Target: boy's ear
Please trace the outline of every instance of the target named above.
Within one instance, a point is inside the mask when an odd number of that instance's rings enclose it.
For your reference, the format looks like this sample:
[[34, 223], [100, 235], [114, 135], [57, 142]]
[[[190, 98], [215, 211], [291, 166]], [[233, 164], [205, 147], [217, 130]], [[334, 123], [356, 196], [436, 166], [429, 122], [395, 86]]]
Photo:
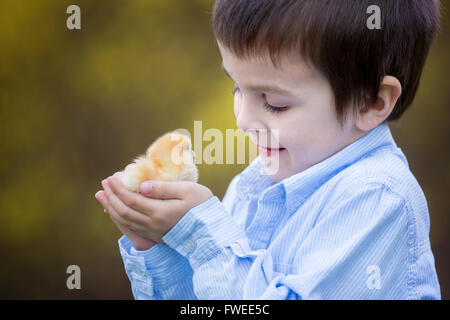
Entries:
[[356, 126], [361, 130], [368, 131], [374, 128], [385, 120], [391, 113], [402, 91], [401, 85], [398, 79], [392, 76], [385, 76], [381, 82], [377, 100], [373, 103], [367, 101], [364, 107], [358, 113], [356, 120]]

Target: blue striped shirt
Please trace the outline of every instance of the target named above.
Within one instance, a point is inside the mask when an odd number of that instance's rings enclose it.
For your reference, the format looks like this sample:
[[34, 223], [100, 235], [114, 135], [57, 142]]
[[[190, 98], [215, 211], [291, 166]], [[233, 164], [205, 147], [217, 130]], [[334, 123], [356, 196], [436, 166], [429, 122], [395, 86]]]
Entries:
[[277, 183], [265, 174], [261, 157], [257, 158], [239, 174], [233, 178], [221, 202], [216, 196], [189, 210], [163, 238], [163, 242], [145, 251], [137, 251], [125, 236], [119, 239], [119, 247], [135, 299], [441, 299], [440, 289], [429, 239], [430, 224], [426, 199], [417, 181], [411, 172], [404, 154], [394, 141], [388, 125], [383, 123], [340, 151], [319, 163]]

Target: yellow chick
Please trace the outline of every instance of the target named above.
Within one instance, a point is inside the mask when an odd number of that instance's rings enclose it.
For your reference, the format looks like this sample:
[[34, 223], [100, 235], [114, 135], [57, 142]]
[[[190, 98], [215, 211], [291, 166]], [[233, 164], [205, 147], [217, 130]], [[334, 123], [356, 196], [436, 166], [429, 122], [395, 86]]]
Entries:
[[198, 178], [198, 170], [194, 162], [194, 155], [190, 138], [183, 134], [178, 133], [174, 131], [163, 135], [153, 142], [144, 154], [135, 158], [133, 163], [126, 166], [121, 175], [121, 182], [131, 191], [139, 192], [139, 187], [141, 183], [147, 180], [182, 181], [190, 181], [197, 182]]

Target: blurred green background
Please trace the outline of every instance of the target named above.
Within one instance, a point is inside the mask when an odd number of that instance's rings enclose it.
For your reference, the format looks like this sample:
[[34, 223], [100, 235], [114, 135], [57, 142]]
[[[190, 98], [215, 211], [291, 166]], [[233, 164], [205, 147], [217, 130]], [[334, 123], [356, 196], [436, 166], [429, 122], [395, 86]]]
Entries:
[[[0, 298], [15, 299], [31, 298], [54, 299], [132, 299], [130, 285], [124, 270], [117, 243], [120, 233], [94, 197], [102, 179], [121, 169], [162, 133], [179, 128], [187, 128], [192, 134], [194, 120], [203, 120], [203, 131], [209, 128], [236, 128], [231, 93], [233, 85], [220, 68], [221, 59], [211, 28], [211, 15], [213, 0], [138, 0], [127, 1], [1, 0], [0, 5], [0, 254]], [[394, 138], [407, 156], [410, 166], [427, 197], [431, 220], [431, 240], [443, 298], [450, 298], [450, 241], [449, 194], [450, 186], [449, 151], [450, 131], [448, 126], [450, 98], [448, 75], [450, 64], [449, 1], [445, 0], [441, 32], [434, 43], [424, 71], [420, 88], [414, 103], [399, 122], [391, 125]], [[221, 199], [232, 177], [247, 165], [199, 165], [200, 183], [208, 187]], [[81, 7], [81, 30], [67, 30], [66, 25], [66, 7], [74, 3]], [[68, 290], [66, 286], [66, 267], [73, 264], [81, 267], [81, 290]]]

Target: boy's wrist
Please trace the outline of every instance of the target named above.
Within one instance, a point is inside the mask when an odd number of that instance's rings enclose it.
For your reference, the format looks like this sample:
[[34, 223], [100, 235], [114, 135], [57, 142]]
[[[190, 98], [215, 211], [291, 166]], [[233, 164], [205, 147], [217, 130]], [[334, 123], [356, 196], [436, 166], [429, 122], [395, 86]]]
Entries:
[[189, 210], [167, 234], [162, 239], [165, 244], [183, 256], [187, 258], [194, 269], [210, 259], [214, 256], [228, 244], [239, 239], [246, 238], [245, 234], [236, 222], [230, 215], [226, 208], [218, 198], [214, 196], [207, 201]]

